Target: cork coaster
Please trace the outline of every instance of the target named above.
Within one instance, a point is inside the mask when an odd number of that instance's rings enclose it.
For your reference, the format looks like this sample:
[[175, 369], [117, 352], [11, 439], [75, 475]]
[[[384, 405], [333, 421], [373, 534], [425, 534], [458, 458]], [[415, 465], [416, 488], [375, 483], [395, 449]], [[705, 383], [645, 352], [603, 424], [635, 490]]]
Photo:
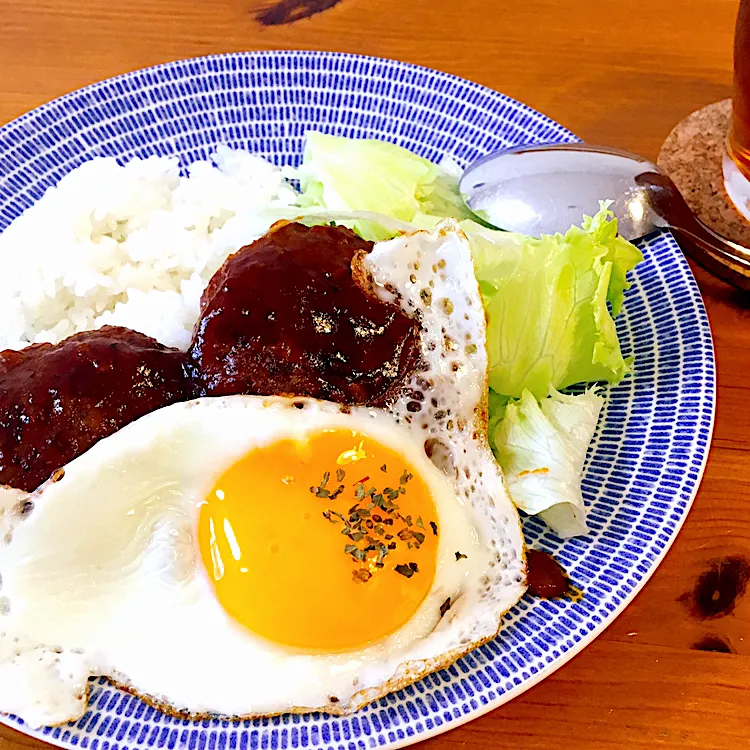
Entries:
[[744, 246], [750, 247], [750, 223], [735, 207], [725, 189], [723, 166], [726, 140], [730, 124], [732, 108], [730, 98], [703, 108], [691, 114], [674, 128], [662, 146], [657, 163], [672, 179], [691, 209], [701, 221], [719, 234]]

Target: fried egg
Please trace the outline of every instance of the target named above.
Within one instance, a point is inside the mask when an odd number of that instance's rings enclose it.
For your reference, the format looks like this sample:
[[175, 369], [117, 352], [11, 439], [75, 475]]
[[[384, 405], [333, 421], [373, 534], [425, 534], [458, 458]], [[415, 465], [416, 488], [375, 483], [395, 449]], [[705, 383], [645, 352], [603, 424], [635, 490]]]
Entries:
[[351, 407], [303, 398], [231, 396], [174, 404], [141, 418], [93, 446], [31, 495], [7, 489], [0, 497], [0, 708], [36, 726], [74, 720], [86, 710], [88, 677], [101, 674], [171, 713], [242, 717], [317, 709], [344, 714], [448, 664], [497, 633], [502, 616], [525, 591], [525, 562], [519, 520], [486, 441], [486, 365], [484, 316], [466, 239], [452, 221], [431, 233], [421, 232], [376, 245], [357, 270], [372, 291], [420, 320], [421, 363], [400, 398], [387, 409]]

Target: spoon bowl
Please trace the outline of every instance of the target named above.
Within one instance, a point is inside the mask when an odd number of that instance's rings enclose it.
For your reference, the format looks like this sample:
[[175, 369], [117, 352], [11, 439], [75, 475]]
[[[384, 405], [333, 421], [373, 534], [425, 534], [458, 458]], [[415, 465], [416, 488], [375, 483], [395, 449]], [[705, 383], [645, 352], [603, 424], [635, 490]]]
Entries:
[[572, 225], [580, 223], [582, 215], [595, 215], [602, 200], [610, 201], [609, 207], [617, 218], [619, 232], [625, 239], [636, 240], [664, 227], [674, 230], [682, 249], [719, 277], [740, 288], [750, 291], [750, 250], [718, 235], [696, 218], [669, 177], [655, 164], [637, 155], [614, 149], [586, 144], [552, 144], [538, 146], [520, 147], [486, 155], [469, 165], [459, 182], [459, 189], [468, 208], [486, 223], [500, 229], [534, 235], [564, 232]]

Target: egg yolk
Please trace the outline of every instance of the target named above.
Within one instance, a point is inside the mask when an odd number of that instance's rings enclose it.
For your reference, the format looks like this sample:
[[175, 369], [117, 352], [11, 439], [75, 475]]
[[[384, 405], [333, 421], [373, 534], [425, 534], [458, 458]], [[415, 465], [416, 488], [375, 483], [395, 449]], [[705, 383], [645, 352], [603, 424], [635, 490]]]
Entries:
[[220, 604], [234, 619], [258, 635], [282, 644], [323, 653], [354, 649], [395, 632], [412, 617], [431, 588], [435, 576], [438, 534], [435, 506], [427, 484], [402, 455], [360, 431], [327, 429], [301, 440], [285, 439], [253, 450], [223, 473], [200, 508], [198, 538], [201, 556]]

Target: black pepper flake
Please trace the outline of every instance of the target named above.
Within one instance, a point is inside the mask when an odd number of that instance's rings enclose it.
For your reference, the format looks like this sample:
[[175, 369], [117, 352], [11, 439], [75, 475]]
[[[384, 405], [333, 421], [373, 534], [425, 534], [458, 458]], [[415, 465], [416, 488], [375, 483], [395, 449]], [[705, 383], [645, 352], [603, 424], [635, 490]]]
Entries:
[[443, 603], [440, 607], [439, 611], [441, 619], [451, 607], [451, 599], [449, 596]]
[[[379, 492], [376, 486], [367, 487], [365, 483], [369, 481], [369, 476], [364, 477], [353, 485], [354, 504], [344, 514], [329, 507], [321, 513], [331, 523], [342, 523], [341, 534], [348, 538], [343, 551], [356, 563], [362, 564], [353, 573], [353, 581], [364, 583], [371, 579], [374, 570], [385, 567], [383, 561], [390, 552], [398, 548], [394, 534], [410, 549], [419, 549], [425, 540], [425, 534], [417, 530], [426, 528], [421, 515], [414, 521], [410, 514], [402, 515], [396, 502], [402, 494], [406, 494], [405, 485], [414, 477], [405, 469], [400, 478], [398, 488], [387, 486]], [[331, 477], [330, 472], [324, 472], [320, 484], [309, 489], [317, 497], [334, 500], [347, 490], [340, 483], [332, 493], [327, 486]], [[420, 570], [416, 562], [403, 563], [392, 568], [401, 575], [410, 578]], [[339, 468], [335, 471], [337, 481], [341, 483], [345, 476], [344, 470]], [[433, 534], [437, 535], [437, 525], [430, 521]], [[387, 464], [382, 464], [381, 471], [387, 474]], [[388, 527], [393, 527], [398, 522], [399, 526], [390, 530], [394, 533], [388, 533]]]
[[364, 568], [361, 568], [354, 571], [352, 575], [354, 581], [364, 583], [368, 581], [372, 577], [372, 573], [368, 570]]
[[311, 485], [310, 492], [316, 495], [316, 497], [323, 498], [329, 498], [331, 494], [329, 490], [325, 489], [327, 484], [330, 479], [330, 472], [326, 471], [323, 476], [320, 485], [316, 487]]
[[350, 555], [355, 561], [362, 562], [365, 557], [364, 551], [359, 549], [355, 544], [347, 544], [344, 549], [345, 553]]
[[464, 554], [458, 551], [455, 552], [455, 557], [456, 561], [458, 561], [462, 559], [467, 559], [467, 555]]
[[346, 525], [346, 520], [342, 514], [338, 512], [331, 509], [329, 509], [322, 514], [335, 524], [340, 520]]
[[410, 578], [414, 575], [415, 571], [411, 566], [413, 564], [400, 564], [395, 566], [394, 570], [405, 577]]

